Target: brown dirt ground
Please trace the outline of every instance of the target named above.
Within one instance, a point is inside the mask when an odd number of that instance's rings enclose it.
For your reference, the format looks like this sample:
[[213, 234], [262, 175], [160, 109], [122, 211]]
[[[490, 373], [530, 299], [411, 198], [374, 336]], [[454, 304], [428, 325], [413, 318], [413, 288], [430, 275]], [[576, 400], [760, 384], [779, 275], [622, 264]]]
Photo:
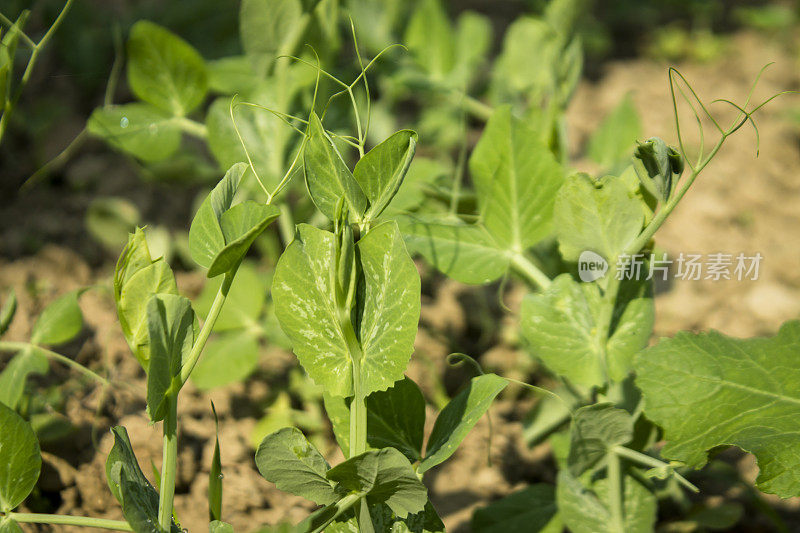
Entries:
[[[671, 335], [679, 330], [716, 328], [730, 335], [743, 336], [774, 333], [783, 320], [796, 318], [800, 309], [800, 197], [798, 127], [788, 117], [798, 98], [785, 96], [768, 107], [758, 119], [761, 135], [760, 158], [755, 158], [754, 137], [748, 129], [732, 137], [658, 235], [658, 245], [670, 253], [761, 252], [764, 258], [758, 282], [678, 281], [656, 298], [658, 336]], [[80, 339], [62, 348], [64, 353], [93, 368], [108, 368], [112, 377], [134, 387], [104, 395], [90, 384], [67, 399], [65, 411], [80, 429], [68, 440], [46, 449], [41, 486], [61, 502], [52, 512], [120, 518], [120, 511], [105, 485], [103, 463], [111, 445], [110, 424], [126, 425], [144, 471], [161, 464], [159, 426], [150, 426], [144, 414], [144, 377], [120, 333], [107, 287], [88, 292], [81, 301], [88, 327]], [[189, 531], [205, 530], [207, 475], [213, 449], [213, 423], [207, 401], [212, 398], [220, 416], [225, 518], [241, 531], [284, 520], [299, 521], [312, 507], [302, 499], [281, 493], [257, 474], [248, 437], [255, 423], [251, 407], [268, 395], [269, 384], [254, 379], [205, 394], [190, 386], [181, 399], [180, 462], [175, 512]], [[489, 426], [485, 416], [452, 459], [427, 478], [434, 502], [450, 531], [467, 531], [472, 509], [535, 480], [552, 481], [553, 471], [546, 446], [529, 449], [521, 443], [521, 418], [531, 401], [514, 402], [514, 391], [493, 406], [494, 436], [488, 447]], [[469, 289], [434, 276], [427, 284], [417, 350], [409, 373], [430, 393], [436, 386], [430, 376], [442, 374], [451, 393], [466, 375], [445, 367], [444, 357], [460, 343], [472, 342], [487, 367], [523, 377], [527, 359], [514, 340], [514, 316], [505, 316], [491, 335], [505, 341], [487, 350], [490, 344], [475, 333], [474, 302], [493, 309], [497, 289]], [[611, 63], [598, 83], [581, 83], [568, 114], [571, 140], [582, 147], [587, 135], [626, 92], [631, 92], [642, 119], [646, 136], [657, 135], [675, 143], [665, 65], [648, 60]], [[20, 298], [19, 310], [8, 339], [26, 339], [33, 320], [44, 304], [63, 292], [82, 286], [108, 283], [109, 269], [91, 269], [83, 258], [63, 247], [47, 246], [34, 256], [0, 263], [0, 288], [15, 287]], [[799, 86], [795, 57], [763, 38], [743, 33], [733, 39], [729, 53], [716, 64], [687, 64], [680, 67], [702, 98], [728, 97], [740, 101], [763, 62], [778, 62], [765, 75], [756, 97]], [[264, 352], [259, 373], [285, 373], [294, 363], [291, 354], [270, 348]], [[195, 274], [183, 274], [178, 281], [188, 294], [196, 294], [201, 279]], [[751, 480], [756, 472], [751, 460], [737, 456], [741, 468]], [[512, 289], [505, 302], [515, 310], [522, 292]], [[54, 379], [70, 378], [64, 369], [54, 369]], [[770, 502], [782, 508], [796, 508], [796, 502]], [[696, 136], [687, 133], [688, 144], [696, 147]], [[31, 297], [26, 288], [37, 287], [38, 297]], [[587, 162], [576, 161], [579, 168], [592, 168]], [[326, 455], [337, 460], [332, 444]], [[29, 529], [50, 530], [45, 526], [33, 526]]]

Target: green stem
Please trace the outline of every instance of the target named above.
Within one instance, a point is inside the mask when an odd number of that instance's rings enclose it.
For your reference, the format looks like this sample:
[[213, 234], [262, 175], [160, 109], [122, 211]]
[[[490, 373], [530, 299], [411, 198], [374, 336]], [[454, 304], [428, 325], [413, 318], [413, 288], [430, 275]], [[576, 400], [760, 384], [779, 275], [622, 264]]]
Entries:
[[172, 522], [176, 474], [177, 470], [177, 392], [168, 397], [168, 409], [163, 422], [163, 457], [160, 480], [158, 519], [161, 530], [165, 533], [170, 532]]
[[203, 124], [195, 121], [186, 117], [175, 117], [174, 121], [185, 133], [201, 139], [207, 138], [207, 127]]
[[10, 512], [4, 515], [18, 523], [32, 523], [62, 525], [69, 525], [100, 528], [119, 531], [133, 531], [131, 527], [127, 522], [123, 521], [105, 519], [89, 517], [47, 514], [33, 513], [20, 513]]
[[[655, 468], [671, 467], [667, 463], [650, 456], [623, 446], [615, 446], [611, 451], [616, 454], [644, 466]], [[698, 493], [699, 489], [680, 474], [672, 469], [672, 473], [680, 484], [692, 492]]]
[[477, 119], [484, 121], [488, 121], [494, 111], [492, 107], [484, 103], [477, 99], [466, 94], [462, 94], [462, 105], [467, 112]]
[[291, 210], [287, 204], [281, 203], [279, 207], [280, 211], [280, 215], [278, 219], [278, 225], [282, 240], [283, 240], [284, 248], [288, 246], [294, 239], [295, 229]]
[[335, 520], [354, 505], [361, 500], [362, 496], [361, 494], [349, 494], [334, 504], [336, 512], [322, 524], [312, 531], [312, 533], [321, 533], [326, 528]]
[[36, 171], [24, 182], [20, 188], [22, 190], [26, 189], [32, 186], [41, 179], [49, 175], [55, 170], [60, 168], [72, 157], [73, 153], [81, 147], [87, 138], [87, 130], [84, 128], [70, 143], [67, 147], [62, 150], [59, 154], [49, 161]]
[[181, 369], [180, 378], [180, 386], [185, 384], [198, 360], [207, 341], [214, 325], [221, 311], [236, 272], [236, 267], [224, 275], [224, 279], [216, 295], [206, 319], [191, 350], [186, 362]]
[[521, 275], [531, 284], [541, 290], [545, 290], [550, 286], [552, 282], [549, 277], [545, 274], [531, 261], [521, 253], [512, 253], [509, 256], [511, 260], [511, 265], [515, 272]]
[[102, 384], [104, 386], [112, 385], [109, 381], [96, 373], [77, 362], [65, 356], [42, 347], [35, 344], [24, 342], [0, 341], [0, 352], [16, 352], [28, 349], [36, 350], [40, 352], [48, 358], [59, 362], [70, 367]]
[[620, 533], [625, 533], [623, 501], [624, 501], [624, 489], [621, 469], [621, 459], [616, 453], [609, 453], [607, 457], [608, 464], [607, 471], [609, 490], [608, 490], [611, 515], [611, 530]]

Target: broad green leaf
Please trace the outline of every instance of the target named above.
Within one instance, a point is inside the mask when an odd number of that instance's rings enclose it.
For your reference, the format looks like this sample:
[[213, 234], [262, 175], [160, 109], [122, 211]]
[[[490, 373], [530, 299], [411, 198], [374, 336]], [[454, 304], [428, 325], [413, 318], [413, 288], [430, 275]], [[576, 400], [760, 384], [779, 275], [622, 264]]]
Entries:
[[[214, 325], [213, 330], [219, 332], [253, 327], [258, 326], [265, 306], [268, 288], [267, 284], [268, 276], [258, 271], [252, 262], [244, 261], [237, 270], [236, 275], [231, 285], [224, 305]], [[211, 307], [216, 294], [222, 282], [222, 278], [218, 277], [207, 280], [202, 292], [194, 303], [195, 308], [200, 318], [205, 318]], [[202, 364], [205, 357], [197, 364]]]
[[255, 458], [257, 467], [263, 477], [276, 485], [278, 489], [303, 497], [323, 506], [332, 503], [337, 499], [332, 483], [325, 477], [330, 467], [318, 450], [310, 443], [299, 429], [293, 427], [282, 429], [265, 437], [259, 446]]
[[80, 289], [70, 292], [60, 297], [47, 306], [39, 316], [33, 327], [31, 335], [31, 342], [35, 344], [43, 344], [54, 345], [61, 344], [70, 340], [80, 333], [83, 326], [83, 316], [77, 299], [84, 290]]
[[475, 511], [472, 518], [471, 529], [474, 533], [560, 533], [563, 529], [563, 524], [556, 505], [554, 488], [550, 485], [542, 483], [537, 483], [509, 495]]
[[[375, 531], [397, 533], [445, 533], [444, 524], [429, 500], [422, 511], [414, 514], [410, 514], [404, 518], [398, 518], [386, 504], [372, 505], [369, 509], [370, 515]], [[358, 533], [358, 526], [353, 515], [347, 522], [334, 522], [339, 526], [325, 532], [333, 533]]]
[[209, 523], [209, 533], [234, 533], [234, 530], [231, 524], [218, 520], [214, 520]]
[[352, 175], [368, 199], [370, 204], [364, 217], [371, 219], [378, 217], [389, 204], [399, 189], [408, 170], [415, 153], [418, 138], [416, 133], [411, 130], [401, 130], [379, 144], [363, 156], [357, 163]]
[[324, 406], [327, 416], [331, 423], [335, 438], [345, 457], [349, 457], [349, 422], [350, 418], [349, 399], [339, 396], [333, 396], [327, 393], [323, 393]]
[[0, 336], [2, 336], [8, 329], [15, 315], [17, 308], [17, 301], [16, 294], [13, 288], [8, 290], [5, 301], [0, 309]]
[[189, 233], [189, 244], [192, 257], [199, 265], [208, 268], [207, 276], [211, 278], [230, 271], [236, 267], [247, 252], [253, 242], [279, 214], [278, 208], [271, 205], [262, 204], [249, 200], [232, 206], [233, 200], [247, 166], [242, 162], [231, 167], [224, 177], [204, 200], [192, 222]]
[[[560, 470], [558, 477], [556, 496], [559, 513], [567, 529], [573, 533], [615, 533], [619, 530], [613, 525], [609, 504], [607, 480], [601, 479], [592, 484], [592, 490], [587, 489], [579, 480], [570, 475], [567, 470]], [[625, 533], [652, 533], [655, 527], [657, 504], [656, 496], [633, 476], [625, 475], [623, 479], [624, 486], [623, 501], [624, 529]]]
[[271, 62], [279, 53], [293, 53], [292, 49], [284, 50], [297, 31], [299, 19], [302, 15], [302, 5], [300, 0], [243, 0], [240, 10], [240, 34], [243, 47], [246, 53], [259, 63]]
[[644, 394], [646, 416], [664, 429], [667, 443], [661, 452], [663, 456], [698, 468], [706, 463], [708, 450], [723, 445], [734, 445], [754, 454], [761, 470], [756, 482], [760, 490], [786, 498], [800, 494], [800, 457], [797, 453], [797, 433], [800, 429], [800, 370], [795, 362], [800, 348], [800, 322], [792, 321], [784, 324], [774, 337], [734, 339], [713, 331], [696, 335], [683, 332], [640, 353], [635, 359], [636, 383]]
[[599, 464], [611, 451], [614, 446], [627, 444], [633, 438], [634, 420], [627, 411], [613, 407], [613, 404], [601, 403], [580, 408], [574, 414], [571, 429], [571, 440], [568, 461], [571, 474], [576, 477]]
[[390, 217], [399, 213], [403, 213], [414, 210], [428, 198], [427, 189], [438, 179], [447, 175], [451, 172], [450, 163], [446, 161], [417, 156], [415, 156], [414, 160], [390, 204], [384, 212], [384, 217]]
[[593, 284], [579, 284], [568, 274], [560, 274], [543, 293], [527, 295], [523, 301], [520, 313], [520, 330], [530, 349], [531, 354], [542, 361], [549, 369], [573, 383], [583, 387], [599, 387], [606, 383], [606, 373], [602, 347], [595, 332], [596, 327], [592, 301], [587, 295], [595, 295], [597, 287]]
[[259, 79], [256, 75], [251, 61], [246, 55], [225, 57], [207, 62], [208, 79], [209, 89], [224, 94], [250, 93], [256, 89], [259, 83]]
[[424, 71], [436, 81], [445, 81], [455, 64], [456, 50], [456, 43], [450, 21], [440, 0], [420, 0], [410, 20], [405, 34], [404, 43]]
[[340, 487], [348, 491], [366, 494], [367, 502], [371, 505], [384, 503], [398, 516], [402, 518], [422, 511], [428, 501], [427, 490], [417, 476], [411, 464], [403, 454], [394, 448], [385, 448], [380, 450], [370, 451], [347, 460], [328, 471], [327, 478], [339, 484]]
[[[22, 529], [18, 524], [18, 523], [9, 517], [5, 517], [0, 518], [0, 533], [24, 533]], [[0, 112], [2, 109], [2, 104], [0, 104]], [[3, 89], [2, 84], [0, 84], [0, 89]], [[0, 71], [0, 75], [2, 75], [2, 71]]]
[[374, 227], [356, 244], [365, 279], [364, 306], [359, 328], [359, 336], [363, 351], [362, 374], [362, 389], [365, 395], [387, 388], [402, 377], [413, 352], [418, 327], [420, 310], [420, 279], [417, 269], [408, 253], [396, 223], [390, 221]]
[[456, 65], [451, 77], [451, 85], [462, 88], [468, 86], [477, 73], [477, 69], [484, 61], [492, 43], [492, 27], [489, 17], [468, 10], [459, 16], [456, 27], [455, 35]]
[[92, 200], [87, 211], [85, 223], [90, 234], [107, 249], [116, 251], [125, 245], [129, 233], [133, 232], [140, 221], [141, 217], [138, 209], [132, 202], [120, 197], [103, 197]]
[[144, 229], [138, 228], [129, 238], [128, 243], [121, 254], [116, 266], [114, 278], [114, 287], [118, 316], [121, 328], [131, 349], [143, 367], [147, 370], [150, 356], [149, 337], [147, 322], [146, 302], [155, 294], [178, 294], [177, 287], [173, 273], [163, 259], [152, 260], [150, 255]]
[[15, 412], [4, 404], [0, 404], [0, 511], [9, 512], [16, 508], [30, 493], [33, 489], [39, 476], [41, 465], [41, 457], [38, 443], [31, 427]]
[[614, 311], [612, 316], [611, 329], [612, 333], [606, 345], [609, 378], [618, 382], [622, 381], [629, 375], [633, 368], [633, 360], [635, 355], [647, 346], [653, 331], [655, 312], [653, 297], [653, 285], [651, 281], [644, 279], [623, 281], [620, 286]]
[[599, 254], [613, 266], [617, 257], [640, 233], [643, 225], [643, 212], [640, 199], [630, 195], [626, 184], [619, 178], [608, 176], [596, 180], [585, 174], [577, 174], [570, 177], [560, 191], [555, 206], [554, 220], [561, 253], [566, 261], [576, 261], [583, 251], [590, 250]]
[[87, 121], [87, 129], [89, 133], [104, 140], [117, 149], [128, 153], [146, 162], [156, 162], [166, 159], [177, 151], [181, 142], [181, 131], [173, 116], [147, 103], [137, 102], [121, 105], [97, 108]]
[[306, 183], [313, 202], [322, 213], [332, 220], [336, 218], [336, 205], [340, 198], [344, 198], [344, 202], [352, 219], [357, 221], [362, 219], [367, 208], [367, 198], [345, 163], [331, 138], [325, 130], [318, 116], [312, 112], [309, 123], [309, 137], [303, 153], [304, 167]]
[[[105, 467], [107, 482], [112, 493], [121, 505], [124, 517], [135, 533], [159, 533], [158, 511], [159, 497], [157, 492], [144, 475], [134, 454], [126, 429], [120, 425], [111, 429], [114, 439], [114, 445], [109, 453]], [[176, 533], [180, 531], [173, 521], [171, 528], [171, 533]]]
[[485, 374], [472, 379], [468, 385], [454, 397], [440, 413], [437, 418], [427, 444], [425, 456], [417, 471], [424, 472], [441, 463], [451, 456], [469, 432], [488, 409], [494, 399], [508, 384], [507, 380], [494, 374]]
[[194, 324], [196, 319], [189, 300], [182, 296], [170, 294], [155, 294], [147, 304], [147, 318], [150, 346], [150, 358], [147, 374], [147, 411], [151, 421], [156, 422], [163, 419], [166, 413], [168, 395], [172, 394], [177, 395], [177, 390], [173, 389], [174, 379], [180, 375], [182, 363], [191, 350], [195, 337]]
[[489, 233], [480, 225], [467, 224], [457, 219], [416, 216], [409, 216], [398, 219], [407, 246], [412, 254], [420, 254], [439, 271], [460, 282], [470, 284], [486, 284], [499, 278], [508, 270], [509, 260]]
[[[330, 394], [336, 396], [352, 396], [352, 365], [346, 341], [340, 326], [333, 288], [334, 234], [305, 225], [299, 225], [297, 237], [282, 255], [276, 267], [272, 290], [276, 316], [292, 342], [295, 354], [312, 379]], [[362, 379], [365, 394], [385, 389], [401, 377], [412, 352], [417, 329], [420, 305], [420, 283], [418, 273], [406, 250], [395, 223], [389, 222], [372, 228], [357, 244], [365, 279], [363, 317], [360, 321], [360, 337], [363, 356]]]
[[43, 375], [47, 373], [49, 369], [49, 364], [47, 358], [37, 350], [31, 349], [25, 349], [14, 356], [5, 366], [2, 372], [0, 372], [0, 402], [13, 409], [16, 409], [23, 395], [27, 377], [31, 374], [38, 374]]
[[468, 162], [480, 204], [481, 220], [488, 231], [503, 249], [521, 251], [536, 244], [551, 233], [553, 225], [553, 208], [557, 193], [564, 181], [563, 170], [549, 150], [539, 139], [537, 133], [523, 122], [512, 115], [510, 107], [505, 106], [495, 110]]
[[189, 44], [163, 27], [146, 20], [139, 20], [132, 28], [127, 44], [128, 65], [127, 78], [132, 91], [138, 98], [176, 116], [184, 116], [193, 110], [202, 102], [207, 90], [207, 73], [203, 59], [197, 51]]
[[641, 125], [639, 117], [630, 94], [623, 97], [623, 98], [615, 109], [605, 118], [594, 132], [589, 140], [588, 151], [589, 157], [604, 168], [609, 169], [620, 163], [629, 159], [637, 140], [641, 135]]
[[213, 524], [220, 521], [222, 509], [223, 479], [221, 461], [219, 437], [219, 426], [217, 414], [213, 401], [212, 400], [211, 405], [215, 423], [215, 445], [209, 472], [208, 501], [209, 507], [209, 519], [212, 525], [211, 529], [213, 532]]
[[404, 377], [387, 390], [375, 392], [366, 398], [367, 416], [367, 440], [370, 446], [377, 448], [393, 447], [399, 450], [412, 462], [420, 460], [424, 434], [425, 414], [425, 401], [421, 390], [410, 378]]
[[250, 375], [257, 367], [259, 358], [259, 348], [257, 340], [250, 332], [243, 331], [223, 334], [209, 341], [204, 350], [203, 354], [191, 374], [191, 380], [200, 389], [207, 390], [242, 381]]

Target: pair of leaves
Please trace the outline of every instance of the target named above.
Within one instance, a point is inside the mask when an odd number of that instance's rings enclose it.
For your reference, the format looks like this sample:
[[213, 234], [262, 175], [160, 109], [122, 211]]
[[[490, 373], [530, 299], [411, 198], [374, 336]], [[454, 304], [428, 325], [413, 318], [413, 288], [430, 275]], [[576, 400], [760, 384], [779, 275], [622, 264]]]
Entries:
[[133, 93], [141, 101], [119, 106], [102, 107], [95, 110], [87, 123], [89, 133], [102, 138], [118, 149], [129, 153], [142, 160], [152, 162], [166, 159], [178, 149], [181, 139], [181, 127], [176, 117], [183, 117], [196, 108], [204, 99], [208, 85], [206, 68], [202, 57], [191, 45], [159, 25], [143, 20], [133, 25], [127, 45], [128, 61], [127, 78]]
[[329, 134], [325, 130], [318, 116], [312, 112], [309, 124], [308, 140], [303, 153], [306, 183], [311, 197], [317, 208], [331, 220], [336, 220], [336, 205], [342, 198], [353, 221], [373, 220], [383, 212], [401, 185], [415, 153], [417, 141], [417, 134], [410, 130], [402, 130], [394, 134], [371, 150], [360, 159], [351, 173]]
[[192, 221], [189, 233], [189, 246], [192, 257], [199, 265], [208, 269], [207, 277], [211, 278], [235, 270], [253, 242], [280, 213], [276, 207], [249, 200], [233, 205], [234, 196], [248, 167], [243, 163], [238, 163], [229, 169], [223, 178], [205, 199]]
[[41, 465], [41, 457], [38, 443], [31, 426], [9, 407], [0, 402], [0, 509], [3, 513], [10, 512], [23, 502], [33, 489], [39, 476]]
[[531, 353], [557, 374], [582, 387], [602, 387], [609, 378], [615, 381], [623, 381], [631, 369], [633, 356], [646, 346], [651, 334], [654, 321], [654, 312], [651, 283], [645, 280], [627, 280], [622, 283], [615, 306], [609, 338], [603, 345], [597, 335], [598, 317], [602, 303], [597, 283], [577, 283], [569, 274], [562, 274], [555, 279], [549, 288], [542, 293], [526, 295], [521, 308], [521, 331], [529, 346]]
[[422, 511], [427, 501], [427, 490], [417, 477], [409, 461], [398, 451], [392, 448], [370, 451], [352, 458], [331, 469], [323, 457], [297, 428], [285, 428], [267, 436], [256, 451], [256, 463], [261, 474], [280, 489], [306, 498], [323, 505], [331, 505], [347, 493], [362, 494], [370, 505], [385, 504], [397, 515], [403, 517]]
[[761, 470], [756, 482], [759, 489], [785, 498], [800, 495], [800, 458], [797, 453], [797, 433], [800, 429], [800, 372], [795, 361], [800, 345], [800, 322], [792, 321], [784, 324], [775, 336], [740, 340], [731, 338], [714, 331], [701, 334], [680, 333], [640, 353], [635, 359], [636, 383], [644, 395], [646, 416], [664, 429], [667, 442], [661, 453], [664, 457], [680, 461], [697, 468], [706, 464], [708, 450], [723, 445], [734, 445], [754, 454]]
[[510, 107], [500, 107], [493, 114], [470, 159], [470, 167], [480, 207], [480, 225], [469, 225], [457, 221], [416, 218], [403, 221], [403, 228], [411, 251], [422, 255], [438, 269], [457, 280], [467, 283], [484, 283], [501, 277], [507, 270], [511, 255], [521, 252], [548, 237], [553, 229], [553, 212], [556, 196], [563, 183], [563, 170], [534, 130], [512, 114]]
[[[282, 255], [277, 264], [272, 289], [276, 315], [283, 329], [291, 340], [295, 354], [312, 379], [331, 395], [344, 397], [353, 395], [352, 356], [340, 320], [334, 292], [335, 234], [306, 225], [300, 225], [295, 239]], [[419, 276], [394, 222], [387, 222], [371, 228], [356, 244], [356, 253], [364, 274], [363, 307], [359, 308], [358, 333], [362, 355], [361, 380], [364, 394], [385, 389], [401, 377], [413, 350], [420, 310], [420, 283]]]
[[[404, 377], [387, 390], [375, 392], [366, 398], [367, 416], [367, 443], [374, 448], [392, 447], [403, 453], [411, 462], [419, 462], [417, 472], [422, 473], [447, 460], [454, 452], [469, 432], [488, 409], [494, 399], [507, 385], [508, 381], [494, 374], [486, 374], [474, 378], [442, 409], [435, 422], [424, 455], [422, 450], [425, 420], [425, 400], [419, 387], [409, 377]], [[349, 409], [345, 401], [325, 395], [325, 406], [333, 425], [336, 438], [346, 455], [349, 451]]]
[[[159, 496], [156, 490], [145, 477], [134, 454], [126, 429], [120, 425], [111, 429], [114, 439], [114, 445], [109, 453], [105, 466], [106, 476], [110, 490], [122, 507], [124, 517], [135, 533], [160, 533], [158, 516]], [[173, 521], [171, 528], [171, 533], [178, 533], [180, 530]]]

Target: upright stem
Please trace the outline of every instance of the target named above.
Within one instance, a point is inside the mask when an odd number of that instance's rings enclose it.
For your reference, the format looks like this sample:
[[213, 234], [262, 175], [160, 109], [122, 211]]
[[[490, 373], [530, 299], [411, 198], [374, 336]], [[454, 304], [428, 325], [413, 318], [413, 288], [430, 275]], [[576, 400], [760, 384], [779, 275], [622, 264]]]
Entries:
[[10, 512], [4, 515], [18, 523], [32, 523], [62, 525], [71, 525], [85, 527], [90, 527], [121, 531], [132, 531], [131, 527], [127, 522], [114, 520], [89, 517], [62, 515], [31, 513], [22, 513]]
[[163, 422], [163, 457], [160, 481], [158, 520], [162, 532], [169, 533], [172, 521], [176, 474], [177, 470], [177, 393], [168, 398], [168, 409]]
[[607, 458], [608, 463], [607, 472], [609, 486], [608, 490], [611, 515], [611, 529], [616, 532], [621, 533], [625, 533], [624, 522], [624, 511], [623, 507], [624, 495], [624, 489], [621, 468], [621, 459], [616, 453], [608, 453]]

